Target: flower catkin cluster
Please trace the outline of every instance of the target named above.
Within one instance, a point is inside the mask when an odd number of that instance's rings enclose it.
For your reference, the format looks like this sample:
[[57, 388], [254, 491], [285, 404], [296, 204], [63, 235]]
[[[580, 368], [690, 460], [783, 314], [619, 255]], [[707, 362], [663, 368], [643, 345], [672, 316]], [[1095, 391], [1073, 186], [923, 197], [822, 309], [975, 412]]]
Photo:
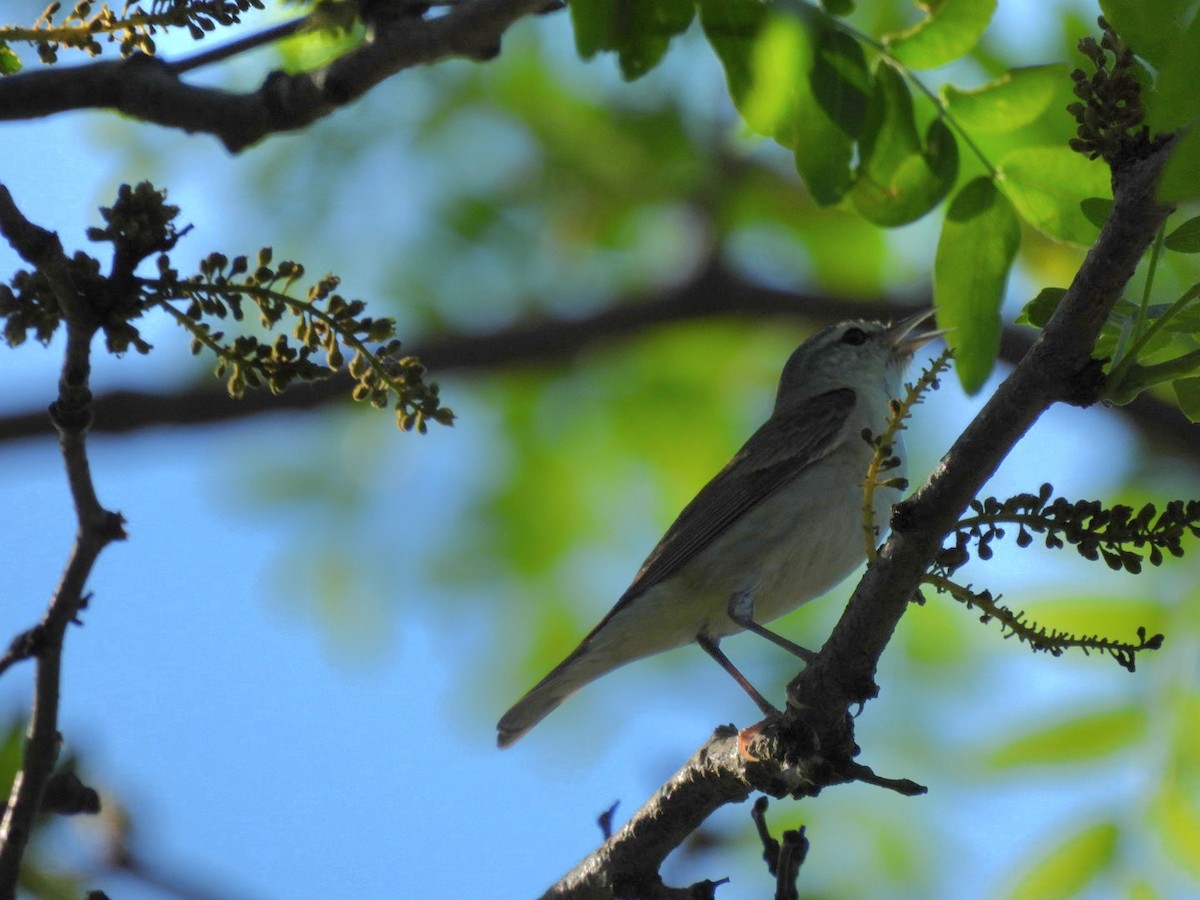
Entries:
[[1079, 41], [1078, 48], [1092, 63], [1094, 70], [1090, 75], [1078, 67], [1070, 74], [1075, 83], [1074, 92], [1080, 101], [1068, 105], [1067, 109], [1077, 121], [1077, 137], [1068, 141], [1071, 148], [1091, 159], [1102, 158], [1112, 167], [1129, 160], [1144, 158], [1153, 146], [1147, 126], [1143, 124], [1145, 115], [1133, 52], [1119, 37], [1104, 18], [1098, 20], [1102, 33], [1100, 42], [1088, 36]]

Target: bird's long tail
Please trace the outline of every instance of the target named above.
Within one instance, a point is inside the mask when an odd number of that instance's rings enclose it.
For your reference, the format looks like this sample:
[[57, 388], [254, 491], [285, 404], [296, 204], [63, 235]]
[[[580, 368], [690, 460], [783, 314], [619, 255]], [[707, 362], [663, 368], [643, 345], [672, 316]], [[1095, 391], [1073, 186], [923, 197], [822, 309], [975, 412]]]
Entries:
[[529, 691], [503, 715], [498, 724], [497, 745], [502, 748], [510, 746], [544, 718], [566, 699], [583, 686], [615, 668], [628, 660], [614, 661], [589, 652], [589, 643], [586, 639], [581, 645]]

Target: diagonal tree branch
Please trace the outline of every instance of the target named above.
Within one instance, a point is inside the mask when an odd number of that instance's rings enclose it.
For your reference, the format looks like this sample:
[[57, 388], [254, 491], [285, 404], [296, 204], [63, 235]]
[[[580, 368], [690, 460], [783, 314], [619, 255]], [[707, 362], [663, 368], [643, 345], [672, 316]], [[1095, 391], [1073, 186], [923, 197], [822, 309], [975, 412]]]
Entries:
[[[738, 756], [749, 756], [766, 769], [768, 784], [796, 797], [814, 794], [825, 786], [860, 780], [900, 789], [911, 783], [883, 780], [855, 761], [858, 751], [848, 710], [878, 695], [874, 676], [879, 659], [947, 532], [1003, 459], [1049, 406], [1058, 401], [1087, 406], [1096, 396], [1100, 373], [1090, 354], [1102, 326], [1168, 211], [1154, 200], [1154, 190], [1170, 145], [1114, 171], [1114, 209], [1054, 316], [1035, 343], [911, 499], [896, 507], [891, 535], [853, 594], [846, 610], [817, 657], [788, 686], [788, 710], [780, 721], [766, 721], [742, 734], [753, 734]], [[546, 894], [556, 898], [613, 898], [627, 877], [650, 883], [645, 861], [660, 860], [689, 833], [679, 824], [697, 822], [723, 804], [743, 802], [749, 794], [745, 782], [712, 763], [711, 742], [699, 751], [634, 817], [637, 828], [625, 827], [580, 863]], [[693, 809], [677, 813], [678, 784], [703, 799], [700, 815]], [[805, 773], [799, 784], [786, 773]]]
[[141, 120], [187, 131], [213, 134], [235, 153], [274, 133], [301, 129], [354, 101], [386, 79], [406, 69], [458, 56], [485, 61], [498, 55], [502, 35], [520, 18], [561, 7], [546, 0], [471, 0], [438, 17], [424, 18], [402, 5], [378, 5], [381, 10], [367, 41], [316, 71], [296, 74], [273, 71], [255, 92], [241, 93], [187, 84], [172, 64], [159, 58], [140, 55], [121, 60], [20, 73], [0, 80], [0, 120], [25, 120], [77, 109], [110, 109]]

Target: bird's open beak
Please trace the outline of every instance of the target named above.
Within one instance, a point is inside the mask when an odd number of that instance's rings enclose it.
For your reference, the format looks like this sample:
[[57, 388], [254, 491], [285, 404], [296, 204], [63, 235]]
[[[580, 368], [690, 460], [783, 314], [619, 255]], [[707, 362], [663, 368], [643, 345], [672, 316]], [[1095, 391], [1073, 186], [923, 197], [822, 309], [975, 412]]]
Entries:
[[892, 324], [886, 332], [886, 339], [897, 357], [907, 357], [933, 339], [946, 333], [950, 329], [933, 329], [917, 331], [917, 327], [930, 318], [935, 311], [931, 308]]

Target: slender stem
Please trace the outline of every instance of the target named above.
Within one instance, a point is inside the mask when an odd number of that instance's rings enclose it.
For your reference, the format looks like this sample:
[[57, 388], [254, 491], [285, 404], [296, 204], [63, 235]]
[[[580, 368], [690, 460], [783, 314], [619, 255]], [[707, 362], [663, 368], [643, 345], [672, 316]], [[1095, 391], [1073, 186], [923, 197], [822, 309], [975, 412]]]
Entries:
[[906, 385], [905, 398], [897, 401], [891, 410], [886, 428], [882, 435], [875, 439], [875, 448], [863, 484], [864, 501], [862, 508], [862, 518], [866, 557], [868, 562], [874, 562], [878, 552], [877, 546], [880, 530], [874, 520], [874, 497], [876, 488], [887, 484], [887, 479], [880, 479], [886, 459], [891, 455], [898, 433], [907, 429], [904, 423], [912, 414], [913, 407], [922, 401], [925, 391], [936, 388], [938, 376], [948, 369], [952, 351], [947, 347], [913, 384]]
[[1164, 221], [1157, 232], [1156, 237], [1151, 249], [1151, 254], [1138, 313], [1134, 336], [1139, 336], [1146, 317], [1151, 292], [1165, 236], [1166, 221]]
[[294, 35], [312, 22], [312, 15], [307, 15], [230, 42], [221, 46], [205, 50], [168, 64], [168, 69], [176, 75], [229, 59], [234, 56]]
[[78, 25], [63, 24], [39, 26], [35, 23], [34, 27], [6, 26], [0, 28], [0, 40], [8, 42], [36, 43], [40, 42], [63, 43], [82, 40], [102, 34], [112, 34], [142, 28], [157, 27], [161, 28], [180, 27], [185, 23], [176, 12], [153, 14], [140, 13], [124, 18], [103, 19], [99, 14], [88, 20], [80, 20]]
[[[348, 347], [360, 354], [369, 366], [397, 397], [405, 397], [407, 385], [400, 379], [392, 375], [385, 364], [369, 347], [367, 343], [349, 330], [343, 323], [313, 303], [259, 285], [209, 284], [186, 284], [188, 294], [205, 294], [226, 295], [236, 293], [254, 298], [259, 297], [282, 303], [297, 317], [307, 317], [320, 321]], [[231, 362], [237, 362], [241, 359], [212, 339], [210, 334], [165, 300], [159, 300], [154, 303], [167, 311], [182, 325], [220, 357]], [[162, 282], [145, 279], [140, 284], [154, 288], [163, 288]]]
[[941, 117], [948, 123], [982, 164], [991, 178], [997, 179], [1000, 174], [969, 134], [948, 111], [939, 97], [919, 79], [907, 65], [890, 53], [885, 44], [835, 17], [827, 15], [825, 17], [831, 25], [857, 40], [871, 47], [896, 68], [923, 94], [929, 99]]
[[55, 769], [59, 748], [58, 718], [62, 651], [66, 631], [86, 601], [85, 584], [99, 554], [109, 542], [124, 538], [121, 516], [104, 510], [97, 499], [86, 451], [86, 434], [91, 421], [90, 345], [98, 326], [73, 284], [69, 264], [56, 235], [29, 222], [19, 211], [6, 188], [0, 185], [0, 231], [19, 254], [47, 276], [66, 322], [67, 339], [57, 401], [51, 406], [51, 417], [58, 431], [78, 525], [76, 540], [58, 586], [36, 631], [32, 654], [37, 657], [32, 712], [22, 759], [0, 826], [0, 898], [15, 897], [25, 850], [42, 805], [46, 784]]
[[1125, 386], [1126, 390], [1137, 389], [1139, 392], [1164, 381], [1195, 374], [1195, 370], [1200, 364], [1200, 348], [1182, 355], [1160, 363], [1146, 366], [1139, 366], [1133, 378]]
[[1160, 316], [1156, 317], [1150, 325], [1133, 343], [1110, 370], [1108, 377], [1108, 391], [1114, 395], [1120, 395], [1126, 376], [1136, 363], [1139, 353], [1165, 326], [1175, 315], [1200, 296], [1200, 283], [1193, 286], [1179, 298]]

